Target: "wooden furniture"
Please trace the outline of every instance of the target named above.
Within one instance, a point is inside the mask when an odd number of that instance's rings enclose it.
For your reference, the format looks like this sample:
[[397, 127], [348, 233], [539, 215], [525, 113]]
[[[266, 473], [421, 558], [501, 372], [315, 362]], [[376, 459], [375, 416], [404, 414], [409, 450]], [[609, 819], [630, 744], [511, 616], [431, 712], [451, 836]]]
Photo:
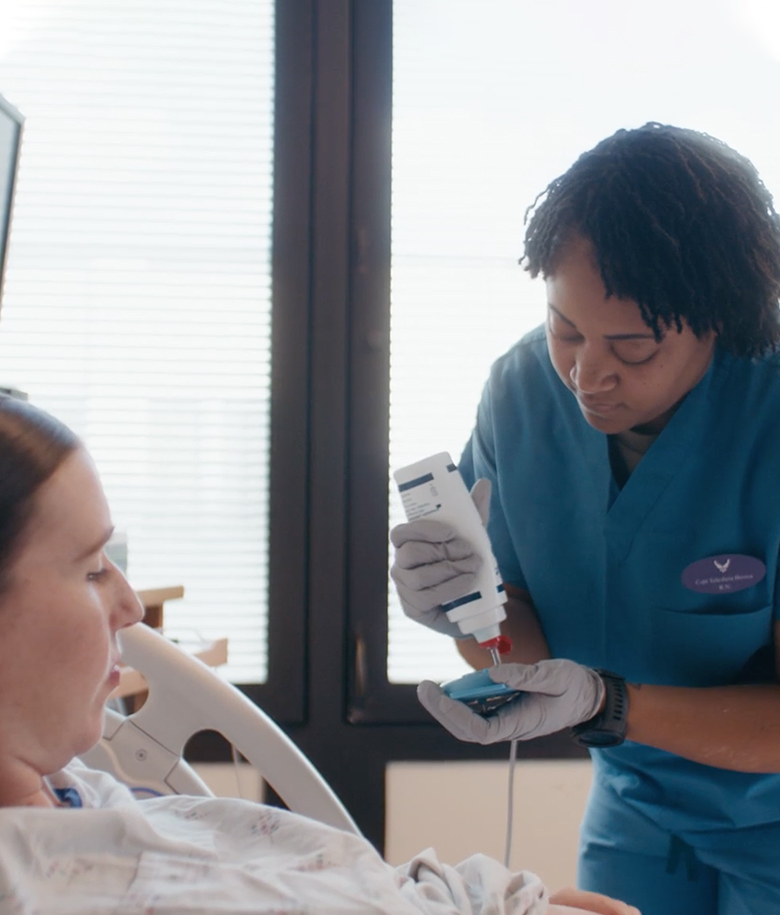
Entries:
[[164, 604], [166, 600], [178, 599], [184, 597], [184, 587], [180, 585], [141, 590], [136, 591], [145, 611], [143, 622], [155, 629], [162, 629], [163, 624]]
[[[180, 585], [135, 591], [144, 607], [143, 623], [159, 631], [163, 628], [164, 605], [167, 600], [182, 598], [184, 594], [184, 587]], [[132, 705], [131, 711], [135, 711], [142, 705], [147, 693], [146, 680], [140, 672], [128, 666], [121, 666], [120, 671], [120, 683], [110, 695], [108, 699], [124, 699]], [[179, 647], [186, 652], [209, 666], [216, 667], [226, 663], [228, 656], [227, 637], [210, 641], [179, 642]]]

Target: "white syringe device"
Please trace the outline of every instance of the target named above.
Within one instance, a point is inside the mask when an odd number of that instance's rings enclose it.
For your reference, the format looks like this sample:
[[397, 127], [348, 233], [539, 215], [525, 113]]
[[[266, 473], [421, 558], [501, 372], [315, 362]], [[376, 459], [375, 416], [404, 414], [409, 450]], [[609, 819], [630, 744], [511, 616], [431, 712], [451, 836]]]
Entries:
[[483, 648], [503, 651], [500, 623], [506, 618], [505, 605], [507, 597], [488, 536], [476, 507], [456, 466], [447, 452], [442, 452], [395, 471], [394, 476], [408, 521], [429, 518], [447, 523], [472, 544], [483, 561], [473, 590], [442, 606], [449, 620], [457, 625], [463, 635], [472, 635]]

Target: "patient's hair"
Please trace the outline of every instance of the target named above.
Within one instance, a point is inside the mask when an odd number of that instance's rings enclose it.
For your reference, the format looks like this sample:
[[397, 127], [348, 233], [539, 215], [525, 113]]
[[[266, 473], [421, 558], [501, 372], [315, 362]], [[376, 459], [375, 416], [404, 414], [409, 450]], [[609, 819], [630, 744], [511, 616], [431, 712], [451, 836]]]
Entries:
[[738, 356], [754, 356], [776, 347], [780, 338], [780, 221], [771, 196], [751, 162], [722, 142], [704, 133], [650, 122], [639, 129], [620, 130], [580, 156], [566, 173], [552, 181], [526, 212], [525, 254], [521, 262], [532, 277], [552, 275], [573, 239], [580, 235], [590, 241], [607, 295], [636, 300], [645, 322], [658, 338], [665, 329], [686, 322], [698, 337], [714, 329], [722, 345]]
[[57, 419], [20, 399], [0, 394], [0, 592], [6, 587], [8, 571], [22, 540], [22, 534], [34, 508], [34, 496], [40, 487], [81, 443], [75, 434]]

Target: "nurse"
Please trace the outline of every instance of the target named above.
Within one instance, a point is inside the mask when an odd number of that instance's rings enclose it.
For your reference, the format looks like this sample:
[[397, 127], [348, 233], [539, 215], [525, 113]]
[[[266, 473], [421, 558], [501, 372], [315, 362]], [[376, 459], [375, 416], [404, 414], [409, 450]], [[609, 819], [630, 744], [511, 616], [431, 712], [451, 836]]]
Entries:
[[[490, 718], [480, 717], [427, 681], [418, 688], [422, 704], [458, 738], [482, 743], [532, 738], [570, 727], [574, 739], [593, 748], [594, 782], [581, 832], [579, 886], [625, 899], [648, 915], [734, 915], [780, 911], [780, 689], [778, 684], [780, 507], [780, 219], [753, 165], [722, 142], [691, 130], [651, 123], [635, 130], [620, 130], [583, 155], [539, 197], [528, 220], [523, 266], [546, 283], [547, 323], [517, 343], [493, 365], [459, 469], [468, 483], [490, 481], [488, 530], [508, 594], [506, 632], [514, 642], [513, 655], [490, 675], [524, 692]], [[407, 615], [442, 630], [442, 603], [468, 591], [476, 562], [468, 544], [441, 525], [428, 521], [401, 525], [391, 532], [396, 552], [392, 573]], [[491, 660], [467, 638], [458, 647], [473, 667], [487, 667]]]

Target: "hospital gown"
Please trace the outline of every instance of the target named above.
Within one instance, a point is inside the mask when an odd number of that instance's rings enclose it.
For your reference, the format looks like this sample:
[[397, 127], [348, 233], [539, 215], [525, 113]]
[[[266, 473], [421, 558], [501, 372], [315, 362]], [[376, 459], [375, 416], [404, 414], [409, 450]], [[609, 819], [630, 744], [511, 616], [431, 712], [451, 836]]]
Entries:
[[112, 778], [75, 762], [49, 780], [54, 789], [75, 788], [83, 804], [82, 809], [0, 808], [0, 912], [4, 915], [195, 915], [249, 915], [384, 913], [394, 915], [544, 915], [548, 908], [546, 892], [539, 878], [528, 872], [511, 873], [491, 858], [475, 855], [453, 868], [441, 863], [430, 848], [399, 869], [385, 863], [368, 841], [283, 810], [242, 800], [175, 796], [139, 800]]

